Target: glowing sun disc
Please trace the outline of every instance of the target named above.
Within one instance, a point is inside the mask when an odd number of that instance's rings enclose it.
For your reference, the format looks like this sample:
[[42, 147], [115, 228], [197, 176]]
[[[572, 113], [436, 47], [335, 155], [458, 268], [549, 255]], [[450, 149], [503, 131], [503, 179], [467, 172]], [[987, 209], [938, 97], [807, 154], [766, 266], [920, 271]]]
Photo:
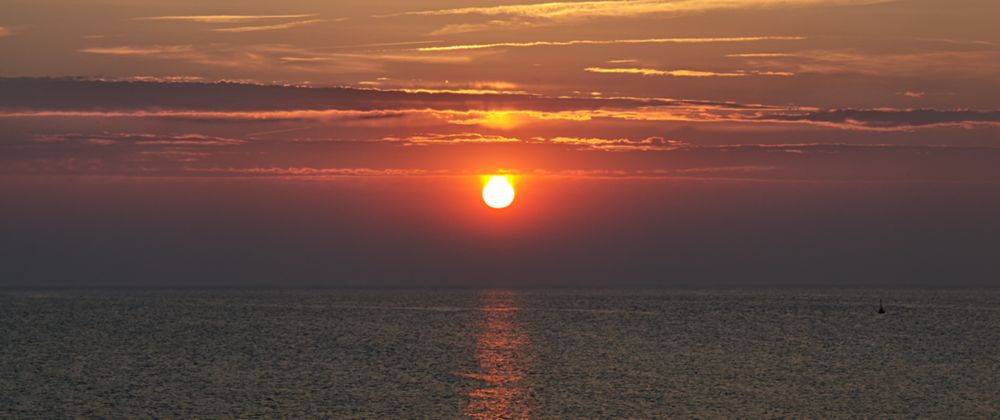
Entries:
[[482, 191], [482, 196], [485, 203], [491, 208], [500, 209], [508, 207], [513, 201], [515, 197], [515, 191], [507, 176], [499, 175], [489, 176], [489, 180], [484, 187]]

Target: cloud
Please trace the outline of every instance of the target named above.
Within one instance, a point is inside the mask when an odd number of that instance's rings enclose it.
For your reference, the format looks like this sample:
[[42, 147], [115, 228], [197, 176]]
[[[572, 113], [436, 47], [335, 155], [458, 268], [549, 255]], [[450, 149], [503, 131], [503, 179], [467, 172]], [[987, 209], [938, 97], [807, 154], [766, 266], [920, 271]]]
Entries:
[[219, 32], [239, 33], [246, 32], [268, 31], [275, 30], [279, 30], [325, 22], [323, 19], [313, 19], [307, 20], [289, 22], [271, 25], [247, 26], [220, 28], [212, 29], [212, 31]]
[[257, 44], [243, 45], [223, 43], [191, 45], [106, 46], [81, 48], [78, 52], [95, 55], [145, 57], [151, 59], [170, 60], [230, 69], [235, 68], [279, 66], [285, 70], [324, 74], [339, 73], [368, 73], [382, 71], [386, 62], [402, 62], [451, 64], [466, 63], [477, 57], [489, 54], [489, 52], [474, 52], [461, 54], [431, 55], [414, 52], [402, 52], [340, 53], [280, 44]]
[[164, 45], [91, 47], [79, 49], [78, 52], [89, 54], [156, 59], [161, 60], [183, 61], [196, 64], [228, 68], [241, 68], [251, 66], [261, 66], [270, 65], [278, 61], [274, 53], [269, 51], [270, 46], [237, 46], [226, 44], [209, 44], [207, 45]]
[[[593, 130], [562, 126], [541, 137], [536, 130], [499, 135], [495, 131], [469, 129], [451, 133], [448, 127], [440, 124], [426, 131], [396, 124], [370, 131], [349, 130], [340, 125], [326, 125], [304, 137], [242, 138], [197, 133], [113, 132], [48, 134], [10, 133], [0, 145], [0, 172], [8, 174], [147, 176], [373, 176], [472, 175], [505, 168], [514, 172], [542, 176], [599, 176], [777, 180], [901, 180], [928, 179], [1000, 181], [1000, 148], [920, 145], [791, 143], [785, 144], [700, 144], [638, 134], [646, 130], [630, 130], [628, 125], [616, 125], [610, 130]], [[263, 125], [260, 121], [213, 124], [159, 124], [144, 122], [142, 126], [163, 129], [200, 129], [210, 132], [242, 132], [264, 127], [302, 127], [298, 124]], [[20, 121], [39, 130], [59, 130], [58, 120]], [[99, 127], [74, 121], [72, 127]], [[686, 137], [693, 132], [674, 132]], [[575, 135], [589, 132], [604, 134]], [[387, 132], [401, 133], [386, 137]]]
[[285, 15], [199, 15], [177, 16], [165, 16], [143, 17], [137, 18], [134, 20], [175, 21], [194, 22], [216, 24], [250, 22], [281, 19], [298, 19], [316, 16], [315, 14], [287, 14]]
[[[0, 109], [24, 111], [153, 111], [260, 111], [390, 109], [406, 109], [419, 108], [463, 111], [476, 109], [478, 104], [487, 104], [496, 109], [543, 111], [569, 111], [604, 108], [629, 109], [650, 107], [689, 108], [696, 109], [715, 108], [725, 111], [782, 111], [801, 110], [801, 107], [773, 106], [717, 101], [616, 97], [544, 97], [533, 95], [438, 92], [432, 90], [374, 89], [358, 89], [339, 87], [311, 87], [288, 85], [266, 85], [228, 82], [200, 83], [89, 79], [85, 78], [0, 78]], [[518, 87], [505, 82], [486, 81], [461, 86], [461, 89], [501, 89]]]
[[457, 33], [509, 27], [540, 26], [602, 18], [630, 18], [648, 15], [667, 16], [668, 17], [721, 10], [767, 8], [823, 6], [865, 5], [888, 2], [894, 0], [676, 0], [672, 1], [654, 0], [635, 0], [617, 1], [600, 0], [596, 1], [560, 2], [443, 9], [408, 12], [404, 15], [425, 16], [486, 16], [494, 18], [487, 23], [463, 23], [447, 25], [435, 33]]
[[143, 82], [166, 83], [183, 83], [204, 82], [205, 78], [198, 76], [152, 76], [139, 75], [135, 76], [131, 76], [119, 78], [107, 79], [96, 79], [94, 80], [115, 81]]
[[[192, 167], [185, 167], [182, 172], [195, 175], [281, 177], [390, 177], [413, 176], [461, 176], [478, 175], [477, 171], [463, 170], [405, 168], [394, 168], [382, 169], [362, 167], [214, 167], [207, 168]], [[640, 169], [636, 170], [614, 169], [597, 169], [551, 170], [535, 169], [523, 171], [513, 170], [511, 173], [548, 177], [598, 178], [620, 178], [624, 177], [643, 178], [668, 178], [713, 177], [725, 175], [744, 175], [777, 170], [775, 166], [718, 166], [713, 167], [678, 168], [674, 169]]]
[[617, 120], [623, 122], [681, 122], [704, 123], [777, 124], [801, 124], [856, 131], [888, 132], [947, 127], [968, 128], [985, 127], [1000, 128], [1000, 112], [979, 111], [903, 110], [837, 110], [803, 113], [759, 112], [733, 112], [724, 108], [700, 107], [647, 107], [634, 109], [584, 109], [563, 111], [489, 110], [465, 110], [414, 108], [367, 110], [304, 110], [242, 111], [143, 110], [120, 111], [24, 110], [0, 111], [0, 118], [151, 118], [197, 121], [263, 122], [268, 121], [317, 121], [347, 126], [400, 125], [404, 120], [408, 126], [434, 125], [441, 122], [461, 126], [476, 126], [497, 129], [513, 129], [546, 121], [583, 122], [602, 120]]
[[159, 146], [218, 147], [231, 146], [245, 144], [244, 140], [198, 134], [178, 134], [174, 135], [164, 134], [130, 133], [104, 133], [94, 134], [67, 133], [63, 134], [52, 134], [36, 136], [33, 141], [40, 143], [70, 143], [109, 146], [110, 145]]
[[725, 102], [644, 98], [590, 97], [553, 97], [511, 94], [445, 93], [423, 91], [275, 86], [231, 83], [141, 82], [116, 82], [70, 79], [0, 79], [0, 118], [152, 118], [200, 121], [314, 121], [361, 127], [397, 125], [417, 126], [446, 125], [512, 130], [547, 127], [554, 121], [573, 124], [591, 121], [599, 123], [660, 122], [721, 123], [752, 125], [807, 125], [846, 130], [881, 131], [901, 131], [945, 127], [963, 128], [1000, 127], [1000, 111], [920, 109], [824, 109]]
[[493, 20], [483, 23], [474, 23], [452, 24], [446, 25], [429, 33], [430, 36], [449, 35], [462, 34], [487, 30], [507, 29], [511, 29], [519, 27], [527, 27], [536, 26], [523, 21], [501, 20]]
[[155, 45], [153, 46], [124, 46], [102, 47], [93, 47], [80, 49], [79, 52], [90, 54], [126, 56], [175, 56], [189, 53], [195, 51], [194, 47], [190, 45], [175, 45], [161, 46]]
[[[429, 124], [436, 122], [465, 126], [479, 126], [503, 129], [513, 129], [527, 124], [548, 121], [583, 122], [598, 119], [614, 119], [626, 121], [672, 121], [705, 122], [733, 121], [746, 122], [792, 122], [791, 118], [778, 120], [754, 119], [761, 113], [739, 114], [727, 108], [697, 107], [653, 107], [633, 109], [579, 109], [560, 111], [509, 110], [498, 111], [481, 109], [458, 110], [445, 105], [444, 109], [417, 108], [375, 109], [299, 109], [236, 111], [188, 110], [181, 109], [87, 110], [0, 110], [0, 118], [127, 118], [136, 119], [149, 118], [197, 121], [309, 121], [336, 122], [341, 125], [360, 124], [366, 125], [377, 124], [379, 120], [387, 121], [392, 120], [391, 124], [399, 124], [398, 120], [409, 119], [410, 125]], [[803, 118], [802, 123], [811, 122]], [[468, 105], [459, 105], [462, 109]]]
[[239, 139], [194, 133], [176, 134], [162, 133], [127, 133], [102, 132], [98, 133], [58, 133], [35, 135], [23, 140], [15, 138], [0, 145], [0, 172], [27, 173], [53, 173], [112, 174], [175, 173], [178, 164], [189, 164], [222, 156], [225, 150], [241, 147], [252, 147], [248, 142]]
[[[537, 96], [522, 90], [518, 90], [520, 86], [514, 83], [498, 81], [475, 81], [466, 83], [450, 83], [440, 84], [426, 83], [420, 84], [424, 87], [406, 87], [406, 84], [401, 85], [397, 83], [394, 86], [383, 89], [408, 93], [449, 94], [474, 95], [504, 95]], [[377, 84], [384, 84], [386, 81], [378, 81]]]
[[948, 110], [919, 109], [913, 110], [880, 109], [841, 109], [810, 112], [793, 115], [787, 115], [777, 114], [760, 118], [772, 121], [783, 121], [812, 123], [844, 128], [881, 130], [909, 130], [921, 128], [948, 126], [972, 127], [979, 126], [988, 126], [1000, 128], [1000, 111]]
[[0, 111], [0, 118], [154, 118], [196, 120], [205, 121], [299, 121], [312, 120], [348, 122], [353, 121], [362, 121], [402, 117], [410, 114], [431, 113], [427, 110], [303, 110], [248, 111], [206, 111], [184, 110], [148, 110], [96, 111], [73, 111], [69, 110], [53, 111], [16, 111], [8, 112]]
[[686, 175], [700, 175], [723, 174], [731, 175], [734, 174], [749, 174], [761, 172], [774, 171], [779, 168], [775, 166], [755, 166], [748, 165], [744, 166], [710, 167], [689, 168], [670, 170], [659, 170], [649, 171], [650, 173], [667, 175], [671, 174]]
[[576, 146], [584, 150], [604, 151], [611, 152], [642, 151], [671, 151], [679, 149], [690, 146], [686, 143], [674, 140], [666, 140], [661, 137], [650, 137], [640, 140], [633, 140], [625, 138], [612, 139], [596, 138], [556, 137], [547, 141], [556, 144], [564, 144]]
[[688, 44], [693, 43], [720, 43], [741, 42], [797, 40], [804, 40], [804, 37], [796, 36], [748, 36], [746, 37], [714, 37], [692, 38], [660, 38], [638, 39], [598, 40], [541, 41], [523, 42], [510, 42], [479, 44], [469, 44], [418, 48], [417, 50], [423, 52], [433, 52], [480, 49], [499, 48], [516, 48], [550, 46], [597, 45], [674, 43]]
[[751, 110], [736, 110], [723, 107], [677, 105], [652, 107], [579, 109], [560, 111], [538, 111], [516, 110], [491, 111], [487, 110], [421, 110], [415, 109], [400, 111], [406, 114], [423, 114], [452, 124], [507, 129], [548, 121], [581, 122], [609, 119], [623, 121], [762, 124], [800, 124], [855, 131], [890, 132], [944, 127], [965, 128], [987, 127], [1000, 128], [1000, 111], [899, 110], [895, 109], [857, 110], [852, 109], [811, 111]]
[[617, 74], [637, 74], [645, 76], [663, 76], [686, 77], [734, 77], [753, 76], [757, 75], [764, 76], [794, 76], [793, 73], [786, 72], [764, 71], [745, 71], [741, 70], [733, 72], [720, 72], [706, 71], [684, 70], [661, 70], [642, 68], [612, 68], [590, 67], [585, 69], [586, 72]]
[[384, 141], [395, 142], [410, 146], [445, 145], [480, 143], [513, 143], [569, 146], [576, 150], [604, 151], [611, 152], [640, 151], [666, 151], [677, 150], [690, 146], [683, 142], [672, 140], [666, 140], [660, 137], [650, 137], [639, 140], [624, 138], [609, 139], [589, 137], [557, 137], [549, 138], [535, 137], [523, 139], [521, 138], [479, 133], [457, 133], [453, 134], [425, 134], [403, 137], [388, 137], [383, 139]]
[[[939, 76], [954, 79], [957, 74], [990, 77], [1000, 72], [1000, 52], [991, 50], [949, 51], [937, 51], [902, 53], [868, 52], [850, 49], [846, 50], [813, 50], [799, 51], [792, 55], [772, 57], [766, 56], [743, 56], [756, 67], [793, 71], [798, 74], [858, 74], [875, 77], [911, 75], [920, 77]], [[961, 67], [954, 64], [962, 63]]]
[[899, 93], [900, 95], [912, 98], [920, 98], [925, 96], [927, 92], [919, 91], [904, 91], [906, 92], [901, 92]]
[[362, 177], [385, 176], [425, 176], [449, 174], [448, 170], [410, 169], [402, 168], [380, 169], [360, 167], [329, 167], [325, 168], [307, 167], [227, 167], [223, 168], [219, 167], [206, 168], [186, 167], [183, 172], [202, 175], [228, 175], [257, 176], [336, 177]]
[[782, 53], [739, 53], [737, 54], [727, 54], [726, 57], [739, 58], [767, 58], [790, 57], [794, 54]]
[[469, 55], [456, 55], [438, 56], [401, 52], [390, 52], [382, 53], [378, 52], [366, 53], [333, 53], [300, 49], [289, 49], [287, 55], [278, 55], [277, 59], [282, 62], [289, 63], [296, 63], [301, 65], [318, 64], [335, 64], [339, 66], [350, 65], [351, 62], [403, 62], [449, 64], [469, 63], [477, 56]]
[[406, 145], [413, 145], [417, 146], [443, 144], [485, 143], [517, 143], [522, 141], [517, 138], [494, 135], [489, 135], [478, 133], [457, 133], [453, 134], [425, 134], [403, 137], [387, 137], [382, 140], [393, 142], [399, 142]]
[[650, 14], [673, 14], [725, 9], [779, 7], [823, 5], [862, 5], [884, 3], [893, 0], [677, 0], [666, 2], [662, 0], [601, 0], [597, 1], [559, 2], [445, 9], [409, 12], [404, 13], [410, 15], [499, 15], [554, 19], [595, 18], [608, 17], [629, 17]]

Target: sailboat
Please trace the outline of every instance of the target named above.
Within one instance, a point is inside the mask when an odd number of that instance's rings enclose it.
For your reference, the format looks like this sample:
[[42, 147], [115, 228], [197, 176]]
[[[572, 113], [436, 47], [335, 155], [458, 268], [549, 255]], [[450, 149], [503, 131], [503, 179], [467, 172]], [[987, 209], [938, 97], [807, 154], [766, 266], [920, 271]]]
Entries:
[[877, 313], [881, 314], [885, 314], [886, 312], [883, 305], [882, 301], [880, 298], [879, 304], [879, 308], [877, 312]]

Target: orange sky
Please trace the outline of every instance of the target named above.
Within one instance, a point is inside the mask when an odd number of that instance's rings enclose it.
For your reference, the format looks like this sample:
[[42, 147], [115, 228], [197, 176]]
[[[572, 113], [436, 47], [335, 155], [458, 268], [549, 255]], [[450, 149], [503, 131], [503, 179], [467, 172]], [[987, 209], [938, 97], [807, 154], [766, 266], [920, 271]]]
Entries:
[[293, 1], [142, 1], [9, 0], [0, 7], [0, 54], [4, 59], [1, 76], [77, 76], [185, 78], [208, 81], [225, 80], [385, 88], [462, 89], [516, 91], [553, 95], [670, 97], [818, 107], [996, 108], [1000, 91], [992, 77], [1000, 71], [1000, 32], [994, 21], [1000, 6], [992, 0], [626, 0], [541, 3], [526, 1], [471, 0], [340, 2]]
[[[31, 172], [40, 165], [55, 171], [67, 159], [99, 161], [105, 172], [167, 172], [328, 171], [383, 169], [434, 171], [661, 171], [749, 168], [758, 175], [785, 164], [752, 151], [808, 153], [815, 147], [832, 147], [855, 153], [872, 153], [858, 147], [994, 147], [999, 128], [1000, 31], [992, 20], [1000, 11], [995, 1], [859, 0], [643, 0], [534, 3], [529, 1], [229, 2], [193, 1], [5, 1], [0, 21], [0, 77], [81, 77], [74, 86], [4, 79], [0, 125], [12, 140], [26, 143], [0, 166], [7, 172]], [[747, 159], [719, 158], [723, 146], [750, 147]], [[240, 86], [212, 86], [217, 81], [236, 81]], [[907, 159], [905, 149], [886, 159]], [[315, 158], [323, 154], [339, 156], [325, 161]], [[385, 159], [366, 159], [377, 150]], [[272, 83], [300, 88], [268, 88]]]
[[[543, 3], [511, 0], [247, 1], [6, 0], [0, 7], [0, 174], [4, 196], [27, 193], [19, 178], [57, 179], [13, 212], [6, 227], [33, 226], [32, 211], [64, 201], [75, 180], [93, 176], [114, 179], [212, 179], [337, 181], [361, 187], [336, 192], [353, 217], [373, 213], [368, 194], [405, 209], [431, 205], [426, 199], [391, 199], [418, 184], [437, 194], [459, 194], [410, 223], [430, 223], [421, 217], [457, 211], [452, 219], [473, 232], [535, 232], [528, 227], [555, 224], [537, 242], [550, 244], [567, 229], [591, 226], [607, 235], [594, 241], [664, 244], [651, 239], [670, 237], [649, 209], [670, 209], [673, 182], [710, 191], [733, 182], [766, 196], [780, 190], [780, 202], [815, 209], [831, 202], [831, 185], [882, 191], [848, 197], [858, 221], [880, 193], [899, 200], [884, 205], [911, 214], [903, 221], [928, 220], [905, 200], [915, 190], [940, 195], [944, 184], [969, 194], [939, 213], [960, 219], [976, 209], [971, 197], [995, 196], [1000, 177], [1000, 38], [1000, 3], [993, 0], [606, 0]], [[521, 176], [517, 200], [506, 218], [485, 222], [478, 193], [479, 175], [503, 172]], [[590, 215], [606, 221], [565, 225], [559, 215], [573, 210], [569, 203], [595, 203]], [[642, 214], [634, 223], [654, 226], [647, 238], [636, 225], [623, 226], [604, 220], [619, 212]], [[760, 229], [797, 217], [792, 211], [777, 211], [768, 218], [745, 220]], [[755, 195], [728, 200], [712, 198], [714, 205], [754, 211]], [[567, 187], [582, 179], [603, 183], [601, 194]], [[852, 256], [851, 241], [830, 230], [838, 249]], [[174, 197], [172, 187], [153, 186], [149, 197]], [[405, 249], [422, 242], [420, 233], [401, 241]], [[933, 256], [942, 244], [935, 242], [917, 250]], [[456, 224], [441, 231], [467, 240]], [[969, 238], [939, 226], [953, 242]], [[388, 227], [378, 227], [376, 237], [392, 238]], [[902, 223], [911, 236], [922, 226]], [[525, 258], [543, 261], [542, 256], [526, 251]], [[972, 216], [989, 230], [996, 224]], [[568, 202], [552, 198], [578, 193]], [[334, 237], [346, 226], [327, 230]], [[376, 256], [384, 244], [368, 249]]]

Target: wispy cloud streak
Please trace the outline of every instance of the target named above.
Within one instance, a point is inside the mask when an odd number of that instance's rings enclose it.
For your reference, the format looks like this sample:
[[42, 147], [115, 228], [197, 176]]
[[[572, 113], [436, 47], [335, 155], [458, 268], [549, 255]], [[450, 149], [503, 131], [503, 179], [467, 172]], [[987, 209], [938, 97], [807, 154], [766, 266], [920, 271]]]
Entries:
[[499, 15], [560, 20], [583, 18], [616, 17], [628, 17], [652, 14], [676, 14], [726, 9], [783, 7], [825, 5], [863, 5], [889, 2], [894, 0], [676, 0], [672, 1], [654, 0], [604, 0], [600, 1], [555, 2], [515, 5], [458, 8], [407, 12], [408, 15], [438, 16], [443, 15]]
[[77, 51], [84, 53], [103, 55], [134, 56], [154, 56], [175, 55], [195, 51], [194, 47], [189, 45], [174, 45], [160, 46], [155, 45], [151, 46], [123, 46], [101, 47], [95, 47], [83, 48]]
[[737, 58], [767, 58], [790, 57], [794, 55], [785, 53], [738, 53], [736, 54], [727, 54], [726, 57]]
[[683, 69], [679, 70], [660, 70], [644, 68], [612, 68], [590, 67], [584, 70], [588, 72], [611, 74], [636, 74], [646, 76], [663, 76], [686, 77], [733, 77], [756, 76], [794, 76], [794, 73], [787, 72], [765, 71], [749, 71], [723, 72], [705, 71], [687, 70]]
[[200, 147], [218, 147], [239, 145], [245, 143], [243, 140], [198, 134], [183, 134], [175, 135], [140, 133], [108, 133], [92, 134], [69, 133], [63, 134], [41, 135], [34, 138], [35, 143], [71, 143], [97, 145], [114, 145], [118, 144], [144, 146], [177, 146]]
[[676, 0], [672, 1], [654, 0], [599, 0], [595, 1], [561, 2], [456, 8], [408, 12], [404, 15], [427, 16], [460, 16], [473, 15], [495, 17], [486, 23], [463, 23], [447, 25], [433, 33], [444, 34], [471, 32], [499, 28], [541, 26], [592, 19], [607, 18], [628, 18], [648, 15], [667, 16], [677, 16], [721, 10], [794, 7], [863, 5], [889, 2], [894, 0]]
[[360, 167], [345, 167], [327, 168], [305, 167], [250, 167], [246, 168], [222, 167], [205, 168], [187, 167], [184, 172], [195, 174], [218, 175], [264, 176], [325, 177], [356, 177], [397, 176], [420, 176], [443, 175], [451, 174], [453, 171], [443, 170], [417, 169], [398, 168], [382, 169]]
[[694, 38], [660, 38], [638, 39], [596, 40], [543, 41], [523, 42], [510, 42], [479, 44], [471, 44], [418, 48], [417, 51], [428, 52], [500, 48], [514, 48], [556, 46], [593, 45], [638, 44], [676, 43], [682, 44], [701, 43], [720, 43], [766, 41], [787, 41], [804, 40], [806, 37], [794, 36], [750, 36], [746, 37], [716, 37]]
[[312, 19], [308, 20], [296, 21], [271, 25], [247, 26], [220, 28], [213, 29], [212, 31], [217, 32], [239, 33], [246, 32], [252, 32], [278, 30], [286, 29], [314, 24], [324, 22], [326, 21], [322, 19]]
[[455, 144], [478, 143], [518, 143], [523, 141], [514, 137], [510, 137], [477, 133], [457, 133], [455, 134], [423, 134], [404, 137], [387, 137], [382, 140], [393, 142], [398, 142], [407, 145], [423, 146], [428, 145]]
[[287, 19], [298, 19], [316, 16], [315, 14], [286, 14], [284, 15], [198, 15], [176, 16], [157, 16], [136, 18], [136, 20], [169, 21], [180, 21], [217, 24], [226, 23], [235, 23]]
[[667, 140], [660, 137], [650, 137], [639, 140], [634, 140], [626, 138], [611, 139], [599, 138], [556, 137], [549, 140], [549, 142], [556, 144], [572, 145], [584, 150], [589, 150], [611, 152], [644, 151], [669, 151], [678, 150], [689, 146], [686, 143], [674, 140]]
[[673, 140], [666, 140], [660, 137], [650, 137], [638, 140], [626, 138], [617, 138], [613, 139], [590, 137], [557, 137], [547, 138], [539, 137], [523, 138], [477, 133], [459, 133], [455, 134], [423, 134], [405, 137], [389, 137], [382, 139], [386, 141], [395, 142], [410, 146], [445, 145], [452, 145], [476, 143], [513, 143], [567, 146], [573, 149], [612, 152], [639, 151], [666, 151], [677, 150], [690, 146], [685, 143]]
[[[490, 52], [473, 52], [462, 54], [432, 55], [411, 51], [356, 53], [332, 52], [286, 45], [261, 44], [243, 45], [223, 43], [202, 45], [137, 45], [99, 46], [82, 48], [76, 51], [87, 54], [114, 56], [130, 56], [179, 61], [225, 68], [238, 68], [252, 66], [260, 67], [278, 65], [299, 71], [331, 73], [336, 72], [370, 72], [379, 70], [382, 62], [446, 63], [450, 64], [470, 62], [474, 57]], [[284, 29], [292, 26], [282, 25], [262, 27], [219, 28], [238, 32], [245, 32]]]

